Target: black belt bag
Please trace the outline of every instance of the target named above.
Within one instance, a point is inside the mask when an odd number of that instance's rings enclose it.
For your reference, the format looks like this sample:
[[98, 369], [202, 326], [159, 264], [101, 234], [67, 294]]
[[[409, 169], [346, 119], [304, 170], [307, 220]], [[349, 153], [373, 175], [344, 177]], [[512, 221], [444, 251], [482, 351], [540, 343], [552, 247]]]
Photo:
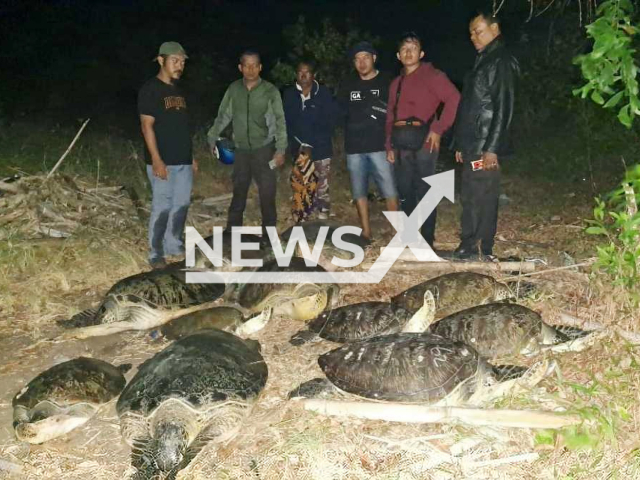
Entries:
[[430, 127], [430, 122], [425, 123], [415, 117], [402, 121], [407, 122], [403, 125], [394, 125], [391, 134], [391, 142], [394, 149], [416, 151], [420, 150], [424, 146]]
[[391, 143], [394, 149], [416, 151], [420, 150], [424, 146], [430, 127], [433, 118], [424, 123], [420, 118], [412, 117], [400, 121], [405, 123], [402, 125], [395, 125], [398, 121], [397, 116], [397, 112], [404, 75], [401, 75], [396, 95], [396, 102], [394, 108], [394, 123], [391, 134]]

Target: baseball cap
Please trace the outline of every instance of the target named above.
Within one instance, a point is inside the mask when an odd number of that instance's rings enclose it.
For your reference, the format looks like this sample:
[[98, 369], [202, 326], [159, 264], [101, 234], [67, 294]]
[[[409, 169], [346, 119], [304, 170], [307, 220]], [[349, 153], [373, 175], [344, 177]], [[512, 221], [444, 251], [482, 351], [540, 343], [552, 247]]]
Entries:
[[365, 41], [361, 41], [353, 46], [350, 50], [349, 53], [350, 58], [353, 58], [357, 54], [361, 52], [365, 52], [369, 53], [373, 55], [377, 55], [377, 52], [370, 42]]
[[188, 59], [188, 57], [183, 47], [177, 42], [171, 41], [167, 42], [163, 42], [159, 48], [158, 56], [163, 55], [181, 55]]

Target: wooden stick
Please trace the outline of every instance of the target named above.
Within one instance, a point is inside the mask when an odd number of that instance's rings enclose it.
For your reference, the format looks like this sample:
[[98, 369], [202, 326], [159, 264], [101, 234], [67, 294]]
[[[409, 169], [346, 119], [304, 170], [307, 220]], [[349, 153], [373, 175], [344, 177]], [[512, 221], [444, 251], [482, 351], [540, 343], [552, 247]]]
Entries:
[[228, 194], [223, 194], [215, 197], [211, 197], [203, 199], [201, 202], [202, 205], [207, 206], [212, 206], [225, 203], [231, 200], [233, 195], [232, 193], [226, 193]]
[[[534, 272], [536, 265], [534, 262], [450, 262], [446, 261], [442, 262], [412, 262], [396, 261], [391, 269], [397, 271], [422, 271], [426, 272], [451, 271], [468, 271], [479, 270], [483, 271], [510, 272], [514, 271], [527, 272]], [[362, 264], [365, 269], [371, 268], [372, 263]]]
[[462, 464], [464, 469], [474, 469], [486, 467], [491, 466], [496, 466], [515, 463], [520, 462], [531, 462], [536, 460], [539, 458], [539, 454], [535, 452], [520, 454], [508, 457], [499, 458], [494, 460], [489, 460], [474, 462], [463, 462]]
[[565, 312], [560, 312], [558, 317], [561, 323], [565, 325], [578, 327], [588, 331], [608, 330], [612, 330], [621, 337], [632, 344], [640, 344], [640, 334], [627, 331], [619, 327], [608, 327], [598, 322], [587, 321], [576, 317]]
[[517, 428], [541, 428], [556, 429], [581, 423], [581, 417], [574, 415], [555, 414], [550, 412], [519, 410], [486, 409], [455, 407], [434, 407], [386, 402], [382, 403], [346, 401], [316, 400], [303, 400], [304, 409], [331, 416], [341, 416], [409, 423], [435, 423], [440, 424], [447, 423], [460, 423], [477, 426], [499, 426]]
[[49, 179], [58, 168], [62, 162], [71, 150], [81, 134], [90, 120], [89, 117], [82, 125], [76, 135], [67, 149], [63, 154], [58, 161], [54, 166], [45, 179]]
[[117, 192], [121, 191], [125, 187], [121, 186], [105, 186], [103, 187], [87, 188], [83, 188], [79, 189], [84, 193], [90, 193], [97, 194], [113, 192]]
[[573, 265], [560, 267], [549, 269], [542, 270], [515, 276], [509, 277], [502, 279], [504, 281], [515, 280], [521, 277], [524, 277], [537, 275], [541, 275], [558, 271], [567, 270], [580, 267], [592, 265], [596, 259], [590, 259], [588, 261]]

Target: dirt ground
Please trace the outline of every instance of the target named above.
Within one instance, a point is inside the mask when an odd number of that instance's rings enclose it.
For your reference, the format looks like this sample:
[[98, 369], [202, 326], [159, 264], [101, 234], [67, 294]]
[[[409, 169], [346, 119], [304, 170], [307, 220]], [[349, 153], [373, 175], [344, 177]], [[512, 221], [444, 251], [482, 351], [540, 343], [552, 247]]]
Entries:
[[[640, 478], [636, 422], [640, 420], [638, 394], [640, 363], [637, 349], [613, 335], [585, 352], [556, 355], [560, 371], [527, 395], [502, 401], [498, 407], [562, 410], [580, 413], [586, 425], [557, 434], [553, 432], [486, 427], [415, 425], [329, 418], [303, 411], [298, 403], [286, 400], [286, 393], [301, 382], [319, 375], [316, 356], [336, 346], [325, 341], [300, 348], [292, 347], [287, 341], [303, 324], [277, 316], [257, 335], [270, 372], [267, 386], [238, 437], [223, 447], [209, 445], [179, 477], [183, 479], [517, 479]], [[153, 339], [148, 332], [130, 332], [86, 340], [60, 341], [55, 338], [62, 331], [54, 322], [95, 304], [115, 281], [146, 269], [146, 227], [141, 220], [137, 226], [103, 232], [88, 230], [66, 239], [25, 239], [11, 234], [0, 251], [0, 319], [0, 477], [31, 479], [122, 479], [129, 470], [129, 449], [121, 439], [113, 401], [81, 428], [44, 445], [30, 446], [16, 442], [12, 427], [11, 398], [35, 375], [52, 365], [83, 354], [115, 363], [134, 363], [126, 378], [132, 378], [136, 366], [166, 346], [166, 341]], [[500, 257], [514, 256], [536, 261], [540, 270], [579, 264], [595, 256], [594, 240], [583, 235], [583, 218], [589, 218], [591, 201], [586, 193], [505, 177], [503, 190], [510, 202], [501, 208], [496, 250]], [[548, 323], [557, 322], [560, 310], [587, 320], [633, 331], [638, 319], [623, 311], [612, 296], [599, 296], [587, 268], [576, 267], [528, 278], [539, 286], [538, 294], [522, 302], [540, 312]], [[390, 272], [379, 285], [343, 285], [340, 296], [341, 305], [371, 299], [384, 300], [435, 275], [427, 273]], [[203, 235], [214, 225], [224, 225], [225, 208], [203, 206], [202, 199], [230, 191], [228, 176], [218, 176], [215, 185], [204, 175], [198, 180], [190, 221]], [[457, 244], [459, 207], [444, 200], [439, 209], [436, 247], [452, 250]], [[347, 224], [358, 224], [345, 182], [336, 182], [332, 192], [334, 219]], [[392, 228], [381, 215], [382, 203], [373, 203], [372, 215], [376, 242], [380, 247], [392, 236]], [[288, 226], [288, 190], [283, 172], [279, 190], [280, 227]], [[258, 207], [254, 189], [247, 210], [250, 224], [258, 224]]]

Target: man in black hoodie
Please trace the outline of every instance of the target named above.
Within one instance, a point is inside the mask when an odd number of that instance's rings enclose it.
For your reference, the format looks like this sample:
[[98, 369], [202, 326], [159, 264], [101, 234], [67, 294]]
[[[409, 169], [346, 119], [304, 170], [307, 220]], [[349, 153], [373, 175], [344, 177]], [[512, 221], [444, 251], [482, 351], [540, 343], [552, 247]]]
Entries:
[[479, 13], [470, 21], [470, 34], [471, 40], [478, 53], [473, 69], [465, 78], [461, 101], [458, 109], [454, 131], [454, 144], [456, 161], [463, 164], [462, 193], [461, 243], [454, 253], [455, 257], [465, 259], [478, 256], [478, 242], [481, 249], [481, 260], [496, 261], [492, 253], [497, 224], [500, 177], [500, 162], [512, 151], [509, 133], [513, 116], [516, 80], [519, 73], [518, 61], [505, 48], [498, 19], [487, 13]]

